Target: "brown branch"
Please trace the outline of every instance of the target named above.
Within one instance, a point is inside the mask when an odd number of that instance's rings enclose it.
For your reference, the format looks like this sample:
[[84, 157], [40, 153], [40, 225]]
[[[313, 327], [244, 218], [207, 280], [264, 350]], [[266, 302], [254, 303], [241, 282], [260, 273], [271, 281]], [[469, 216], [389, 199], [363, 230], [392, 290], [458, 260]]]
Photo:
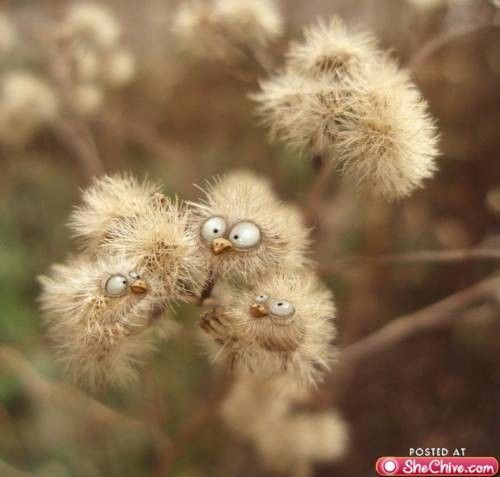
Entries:
[[72, 152], [81, 165], [82, 172], [84, 173], [86, 180], [90, 181], [94, 177], [102, 174], [104, 169], [91, 133], [86, 125], [80, 125], [67, 121], [61, 121], [54, 125], [53, 129], [56, 136], [61, 143]]
[[391, 264], [402, 265], [410, 263], [448, 263], [468, 261], [481, 261], [496, 260], [500, 259], [500, 249], [474, 248], [460, 249], [437, 251], [421, 251], [406, 253], [396, 253], [384, 254], [372, 257], [362, 256], [357, 256], [342, 258], [329, 263], [319, 265], [318, 269], [319, 273], [326, 275], [340, 270], [349, 266], [378, 266]]
[[483, 299], [488, 296], [498, 292], [500, 288], [500, 275], [486, 279], [466, 289], [449, 296], [442, 300], [413, 313], [394, 319], [378, 331], [347, 347], [342, 352], [340, 360], [340, 366], [345, 369], [355, 367], [358, 363], [371, 357], [376, 353], [388, 348], [420, 332], [431, 331], [454, 323], [457, 319], [461, 310], [470, 305]]
[[330, 160], [324, 158], [320, 156], [313, 156], [313, 167], [317, 168], [317, 173], [312, 183], [306, 198], [305, 208], [306, 220], [307, 223], [312, 226], [316, 224], [318, 211], [323, 198], [323, 196], [328, 185], [330, 177], [335, 167], [334, 161]]
[[439, 50], [447, 45], [460, 38], [484, 29], [497, 26], [495, 23], [483, 23], [479, 24], [469, 25], [455, 30], [442, 32], [431, 38], [419, 48], [409, 61], [407, 65], [408, 69], [415, 73], [418, 67]]

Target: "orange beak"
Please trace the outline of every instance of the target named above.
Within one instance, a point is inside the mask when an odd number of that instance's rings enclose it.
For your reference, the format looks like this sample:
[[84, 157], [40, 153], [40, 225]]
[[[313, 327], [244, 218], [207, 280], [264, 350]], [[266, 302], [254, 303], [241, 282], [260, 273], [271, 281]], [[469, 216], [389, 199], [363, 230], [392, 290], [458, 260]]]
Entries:
[[211, 244], [212, 250], [215, 255], [219, 255], [227, 250], [229, 250], [233, 249], [233, 247], [232, 243], [228, 240], [224, 238], [218, 238], [213, 240]]
[[250, 313], [253, 317], [258, 318], [264, 317], [268, 315], [269, 315], [269, 313], [265, 306], [261, 304], [257, 304], [255, 303], [250, 306]]
[[148, 288], [147, 284], [143, 281], [141, 280], [135, 280], [135, 281], [131, 283], [130, 287], [133, 293], [138, 294], [143, 294], [147, 292]]

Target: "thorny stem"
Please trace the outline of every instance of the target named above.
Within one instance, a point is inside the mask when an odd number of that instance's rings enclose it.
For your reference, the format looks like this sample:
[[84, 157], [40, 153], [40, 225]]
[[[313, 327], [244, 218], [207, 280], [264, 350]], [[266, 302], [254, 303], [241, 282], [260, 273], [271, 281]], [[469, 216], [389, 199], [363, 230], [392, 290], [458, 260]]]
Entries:
[[500, 260], [500, 249], [495, 249], [479, 248], [472, 248], [438, 251], [421, 251], [406, 253], [390, 253], [371, 257], [357, 256], [342, 258], [329, 263], [319, 265], [318, 270], [320, 274], [327, 275], [336, 272], [348, 266], [364, 265], [371, 266], [377, 266], [391, 264], [426, 263], [448, 263], [468, 261], [496, 260]]

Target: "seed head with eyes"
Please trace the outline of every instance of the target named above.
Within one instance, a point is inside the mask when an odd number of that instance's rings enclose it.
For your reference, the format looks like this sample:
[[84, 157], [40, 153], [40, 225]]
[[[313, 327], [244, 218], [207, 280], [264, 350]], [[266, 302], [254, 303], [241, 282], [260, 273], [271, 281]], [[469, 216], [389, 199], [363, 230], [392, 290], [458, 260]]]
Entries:
[[261, 276], [277, 268], [284, 267], [299, 267], [309, 262], [305, 256], [309, 243], [308, 232], [297, 209], [280, 203], [267, 181], [249, 173], [239, 172], [230, 174], [210, 184], [205, 192], [204, 201], [197, 203], [192, 203], [193, 209], [192, 225], [198, 237], [199, 247], [209, 270], [219, 276], [243, 281], [247, 284], [255, 283]]
[[40, 299], [50, 340], [54, 343], [57, 356], [75, 380], [94, 388], [123, 384], [136, 377], [136, 366], [151, 349], [159, 327], [152, 319], [158, 309], [158, 296], [155, 291], [158, 285], [154, 276], [143, 276], [133, 263], [124, 258], [108, 258], [89, 261], [83, 258], [72, 259], [68, 263], [53, 266], [49, 275], [38, 278], [42, 287]]
[[264, 376], [288, 375], [299, 384], [308, 386], [313, 385], [320, 379], [323, 372], [327, 369], [334, 354], [334, 348], [331, 342], [336, 333], [332, 319], [336, 313], [330, 292], [321, 284], [312, 271], [281, 271], [270, 275], [254, 287], [254, 292], [241, 290], [235, 294], [232, 300], [227, 306], [213, 309], [203, 315], [200, 325], [215, 341], [219, 346], [216, 352], [216, 357], [221, 357], [233, 368], [257, 373]]

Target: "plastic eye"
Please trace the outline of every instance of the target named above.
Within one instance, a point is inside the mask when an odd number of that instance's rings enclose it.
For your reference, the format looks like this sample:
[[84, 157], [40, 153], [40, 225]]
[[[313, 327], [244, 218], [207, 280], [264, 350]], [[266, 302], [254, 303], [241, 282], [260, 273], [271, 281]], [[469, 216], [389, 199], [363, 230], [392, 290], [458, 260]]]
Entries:
[[268, 295], [262, 294], [260, 295], [259, 295], [255, 298], [255, 302], [258, 303], [264, 303], [268, 301], [269, 297]]
[[221, 237], [225, 234], [227, 226], [225, 220], [221, 217], [214, 216], [208, 219], [204, 222], [201, 228], [201, 234], [204, 239], [208, 241]]
[[125, 293], [127, 289], [128, 285], [128, 281], [126, 277], [122, 275], [113, 275], [106, 281], [105, 287], [106, 293], [110, 296], [119, 296]]
[[270, 307], [270, 312], [274, 315], [282, 317], [287, 317], [292, 316], [295, 312], [294, 306], [290, 303], [284, 300], [277, 300], [272, 303]]
[[129, 277], [135, 280], [140, 279], [140, 275], [137, 272], [133, 271], [129, 273]]
[[254, 223], [245, 221], [237, 224], [232, 228], [229, 235], [229, 239], [233, 244], [236, 248], [243, 249], [247, 249], [252, 248], [258, 245], [261, 239], [261, 233], [259, 228]]

